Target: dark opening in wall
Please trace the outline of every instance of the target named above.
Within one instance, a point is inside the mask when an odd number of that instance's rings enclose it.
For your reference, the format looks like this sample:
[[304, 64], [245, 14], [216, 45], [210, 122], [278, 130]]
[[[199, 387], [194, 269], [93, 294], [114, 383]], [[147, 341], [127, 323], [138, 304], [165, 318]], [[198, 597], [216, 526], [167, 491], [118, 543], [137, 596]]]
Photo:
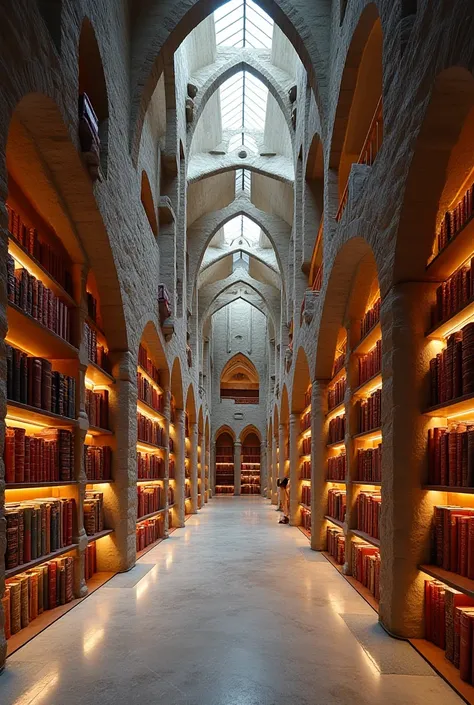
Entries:
[[38, 9], [45, 23], [49, 33], [56, 48], [59, 54], [61, 50], [61, 27], [62, 5], [62, 0], [37, 0]]
[[348, 1], [349, 0], [340, 0], [340, 24], [342, 24], [344, 19], [347, 7]]
[[402, 0], [401, 7], [402, 14], [402, 18], [412, 15], [416, 14], [417, 10], [417, 0]]
[[141, 186], [141, 201], [143, 206], [152, 231], [155, 237], [158, 237], [158, 224], [152, 191], [148, 177], [145, 171], [142, 171]]

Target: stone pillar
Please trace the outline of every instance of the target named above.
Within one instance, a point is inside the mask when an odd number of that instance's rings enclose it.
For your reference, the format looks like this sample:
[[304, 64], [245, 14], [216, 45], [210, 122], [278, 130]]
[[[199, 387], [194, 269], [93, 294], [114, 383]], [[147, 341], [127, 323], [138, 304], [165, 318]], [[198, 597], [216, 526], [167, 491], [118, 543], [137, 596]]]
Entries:
[[268, 438], [266, 460], [267, 458], [267, 476], [266, 495], [267, 499], [272, 500], [272, 491], [273, 461], [273, 439], [269, 434]]
[[242, 445], [240, 440], [236, 440], [234, 443], [234, 495], [238, 497], [241, 493], [241, 447]]
[[175, 496], [176, 512], [175, 510], [176, 522], [176, 527], [183, 527], [185, 515], [184, 491], [185, 485], [185, 414], [184, 409], [175, 409], [175, 460], [176, 464], [175, 469], [176, 481]]
[[267, 495], [268, 480], [267, 463], [266, 442], [262, 441], [260, 445], [260, 480], [261, 494], [266, 497]]
[[206, 464], [207, 468], [208, 488], [208, 498], [209, 500], [212, 496], [211, 477], [211, 461], [210, 457], [211, 455], [209, 445], [209, 438], [207, 438], [206, 449]]
[[285, 460], [286, 458], [286, 426], [282, 422], [279, 426], [279, 452], [278, 473], [277, 477], [282, 478], [288, 474]]
[[[7, 221], [6, 210], [2, 202], [0, 209], [0, 258], [4, 264], [0, 281], [0, 334], [2, 363], [0, 367], [0, 374], [2, 382], [0, 386], [0, 411], [2, 420], [7, 412], [7, 405], [6, 392], [7, 386], [6, 382], [7, 368], [4, 339], [8, 329], [6, 309], [7, 301], [7, 270], [6, 266], [8, 246]], [[5, 469], [3, 457], [3, 453], [5, 438], [5, 425], [3, 422], [0, 426], [0, 546], [0, 598], [4, 596], [5, 584], [5, 563], [4, 558], [6, 546], [6, 522], [4, 516], [5, 490]], [[7, 650], [7, 644], [4, 633], [4, 617], [1, 599], [0, 600], [0, 673], [4, 668]]]
[[271, 503], [278, 506], [278, 490], [277, 486], [278, 468], [278, 448], [277, 435], [275, 430], [275, 435], [272, 441], [272, 467], [271, 490]]
[[199, 455], [199, 473], [201, 492], [201, 500], [199, 504], [199, 509], [204, 508], [205, 500], [205, 438], [202, 433], [198, 433], [198, 442], [200, 450]]
[[191, 450], [190, 453], [190, 464], [191, 486], [191, 502], [192, 506], [191, 513], [197, 513], [198, 507], [198, 426], [197, 422], [189, 422]]
[[[166, 421], [164, 426], [165, 431], [163, 443], [166, 448], [165, 454], [164, 485], [166, 508], [169, 504], [169, 495], [168, 490], [170, 485], [169, 474], [169, 467], [170, 455], [169, 451], [170, 429], [171, 403], [171, 393], [169, 389], [165, 389], [163, 397], [164, 398], [163, 409], [163, 413], [166, 418]], [[169, 512], [173, 510], [168, 510], [165, 514], [164, 537], [169, 538]]]
[[394, 286], [383, 299], [381, 313], [382, 341], [382, 500], [380, 530], [381, 540], [381, 594], [379, 614], [381, 622], [393, 634], [404, 637], [421, 637], [423, 632], [423, 575], [416, 569], [420, 563], [429, 562], [430, 548], [430, 530], [435, 504], [443, 503], [445, 495], [422, 491], [427, 462], [427, 427], [441, 424], [439, 419], [424, 416], [420, 411], [428, 405], [429, 395], [427, 375], [430, 359], [440, 351], [439, 341], [426, 342], [425, 331], [429, 324], [429, 313], [435, 286], [427, 283], [406, 282]]
[[289, 472], [290, 482], [290, 525], [300, 525], [299, 514], [300, 486], [299, 471], [299, 442], [300, 418], [298, 413], [291, 413], [289, 423], [289, 452], [290, 468]]
[[216, 443], [214, 440], [211, 447], [210, 468], [210, 485], [214, 496], [216, 493]]
[[311, 402], [311, 523], [311, 549], [316, 550], [324, 550], [326, 546], [326, 532], [327, 522], [324, 518], [327, 512], [326, 456], [327, 430], [326, 416], [327, 410], [327, 381], [316, 380], [312, 383]]

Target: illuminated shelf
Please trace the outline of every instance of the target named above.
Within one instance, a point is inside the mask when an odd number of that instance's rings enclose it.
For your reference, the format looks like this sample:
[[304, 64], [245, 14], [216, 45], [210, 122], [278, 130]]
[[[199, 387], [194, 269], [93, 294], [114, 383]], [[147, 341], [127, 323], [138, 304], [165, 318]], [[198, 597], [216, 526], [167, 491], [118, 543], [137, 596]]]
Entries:
[[451, 417], [472, 412], [473, 417], [474, 419], [474, 394], [469, 394], [428, 408], [422, 413], [424, 413], [430, 416]]
[[9, 300], [7, 310], [8, 329], [7, 342], [37, 356], [51, 360], [60, 359], [77, 359], [79, 353], [78, 349], [55, 333], [44, 326]]
[[331, 563], [342, 576], [364, 599], [378, 614], [379, 606], [378, 602], [368, 588], [364, 586], [352, 576], [343, 574], [343, 566], [339, 565], [335, 559], [326, 551], [321, 551], [322, 554], [330, 564]]
[[89, 315], [87, 315], [85, 320], [88, 325], [91, 329], [95, 330], [98, 335], [105, 340], [106, 337], [104, 332], [97, 322]]
[[39, 426], [49, 426], [57, 428], [69, 428], [77, 426], [77, 419], [66, 417], [58, 414], [12, 400], [7, 400], [7, 426], [9, 421], [14, 422], [36, 424]]
[[426, 273], [433, 279], [437, 281], [446, 279], [466, 260], [470, 257], [473, 251], [474, 231], [474, 215], [464, 224], [464, 226], [447, 244], [429, 263], [426, 267]]
[[300, 414], [300, 416], [304, 416], [305, 415], [309, 412], [311, 411], [311, 401], [302, 411]]
[[325, 481], [328, 483], [344, 485], [346, 485], [346, 481], [344, 480], [336, 480], [326, 479]]
[[470, 705], [474, 705], [474, 688], [470, 683], [466, 682], [461, 679], [459, 669], [455, 667], [453, 663], [446, 659], [445, 651], [425, 639], [408, 639], [409, 642], [416, 650], [451, 687]]
[[33, 256], [9, 233], [8, 251], [15, 259], [37, 279], [42, 281], [43, 284], [52, 291], [55, 295], [63, 300], [69, 307], [73, 308], [77, 306], [75, 300], [43, 266], [37, 259]]
[[137, 484], [147, 484], [151, 483], [164, 482], [165, 478], [138, 478], [137, 480]]
[[107, 372], [96, 363], [89, 360], [86, 372], [86, 378], [91, 380], [94, 385], [106, 385], [115, 384], [115, 379], [112, 375]]
[[446, 319], [437, 324], [426, 333], [426, 337], [432, 339], [444, 339], [450, 335], [453, 332], [461, 329], [464, 325], [473, 320], [474, 316], [474, 297], [472, 297], [463, 307]]
[[382, 432], [381, 426], [367, 431], [359, 433], [353, 436], [353, 440], [361, 440], [366, 441], [381, 440]]
[[154, 517], [166, 511], [166, 507], [165, 507], [158, 510], [145, 515], [141, 517], [137, 518], [136, 523], [142, 523], [142, 522]]
[[382, 376], [380, 372], [370, 378], [365, 382], [357, 387], [353, 392], [353, 396], [367, 396], [382, 386]]
[[380, 547], [380, 540], [375, 538], [364, 532], [357, 529], [351, 529], [350, 532], [352, 535], [357, 537], [373, 545], [373, 546]]
[[344, 529], [344, 522], [343, 522], [332, 517], [328, 515], [325, 515], [325, 519], [339, 527], [339, 528]]
[[104, 530], [93, 535], [88, 536], [88, 544], [92, 543], [100, 539], [113, 533], [114, 533], [114, 529], [104, 529]]
[[337, 441], [330, 443], [327, 444], [327, 448], [336, 449], [339, 447], [344, 447], [345, 443], [345, 439]]
[[5, 485], [5, 489], [8, 490], [12, 489], [16, 490], [38, 488], [59, 487], [64, 486], [79, 485], [78, 481], [74, 480], [67, 481], [55, 480], [56, 481], [34, 482], [12, 483], [8, 483]]
[[338, 415], [339, 413], [343, 413], [345, 409], [345, 402], [343, 401], [333, 407], [327, 412], [326, 417], [328, 419]]
[[149, 450], [158, 450], [165, 451], [166, 449], [165, 447], [149, 442], [139, 439], [137, 439], [137, 448], [140, 450], [139, 446], [142, 446], [146, 452]]
[[87, 432], [87, 434], [94, 436], [113, 435], [113, 433], [110, 429], [106, 429], [101, 427], [95, 426], [89, 426]]
[[140, 399], [137, 399], [137, 407], [140, 411], [146, 415], [149, 415], [154, 417], [161, 421], [165, 421], [166, 419], [165, 415], [162, 412], [155, 409], [146, 402]]
[[[154, 548], [164, 540], [164, 536], [157, 539], [157, 540], [150, 544], [140, 551], [136, 553], [136, 559], [137, 561]], [[175, 529], [170, 529], [171, 532]]]
[[330, 387], [340, 380], [341, 378], [345, 376], [346, 372], [345, 366], [343, 366], [331, 379], [328, 386]]
[[310, 426], [299, 433], [299, 438], [302, 438], [311, 437], [311, 426]]
[[174, 507], [175, 505], [175, 503], [171, 504], [169, 504], [168, 507], [168, 509], [170, 509]]
[[474, 581], [468, 578], [434, 565], [423, 564], [418, 566], [419, 570], [428, 575], [444, 583], [450, 587], [463, 593], [474, 599]]
[[354, 480], [350, 482], [350, 484], [355, 485], [366, 486], [370, 486], [381, 487], [382, 482], [378, 481], [372, 481]]
[[361, 355], [365, 354], [371, 350], [375, 346], [377, 342], [381, 337], [381, 325], [379, 320], [365, 335], [354, 348], [353, 353]]
[[165, 392], [164, 391], [160, 384], [156, 382], [140, 364], [138, 364], [137, 367], [137, 371], [150, 382], [150, 384], [163, 394]]
[[14, 568], [6, 569], [5, 574], [5, 578], [10, 578], [20, 573], [24, 572], [41, 564], [59, 557], [78, 548], [78, 544], [76, 542], [65, 547], [30, 561]]
[[437, 491], [451, 493], [474, 494], [474, 487], [457, 487], [441, 485], [425, 485], [421, 487], [423, 490], [432, 491]]
[[299, 502], [299, 505], [303, 508], [309, 512], [311, 512], [311, 508], [310, 506], [305, 504], [301, 502]]

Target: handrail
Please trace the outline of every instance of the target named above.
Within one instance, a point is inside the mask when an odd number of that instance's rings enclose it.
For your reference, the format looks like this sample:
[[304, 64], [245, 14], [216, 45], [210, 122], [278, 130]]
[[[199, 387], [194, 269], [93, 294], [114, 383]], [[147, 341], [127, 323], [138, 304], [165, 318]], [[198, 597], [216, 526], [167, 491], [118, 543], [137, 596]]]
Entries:
[[[366, 137], [357, 162], [359, 164], [364, 164], [368, 166], [372, 166], [383, 142], [383, 102], [381, 96], [378, 102]], [[347, 204], [348, 196], [348, 187], [349, 183], [347, 181], [336, 216], [336, 221], [339, 222]]]

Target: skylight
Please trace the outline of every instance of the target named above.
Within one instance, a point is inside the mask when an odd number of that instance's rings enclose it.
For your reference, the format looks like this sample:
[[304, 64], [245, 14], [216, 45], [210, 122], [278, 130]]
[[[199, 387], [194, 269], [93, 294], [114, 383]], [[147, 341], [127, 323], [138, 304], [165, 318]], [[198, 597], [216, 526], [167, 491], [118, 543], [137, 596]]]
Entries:
[[251, 194], [251, 176], [250, 172], [246, 169], [237, 169], [236, 172], [235, 191], [237, 196], [239, 191], [244, 191], [250, 198]]
[[272, 49], [273, 21], [268, 15], [251, 0], [231, 0], [227, 3], [215, 10], [214, 15], [216, 38], [217, 46], [241, 48], [245, 47], [259, 49]]
[[254, 247], [259, 245], [260, 237], [260, 227], [250, 219], [244, 215], [240, 215], [230, 221], [224, 225], [224, 242], [231, 248], [238, 245], [245, 245], [249, 247]]

